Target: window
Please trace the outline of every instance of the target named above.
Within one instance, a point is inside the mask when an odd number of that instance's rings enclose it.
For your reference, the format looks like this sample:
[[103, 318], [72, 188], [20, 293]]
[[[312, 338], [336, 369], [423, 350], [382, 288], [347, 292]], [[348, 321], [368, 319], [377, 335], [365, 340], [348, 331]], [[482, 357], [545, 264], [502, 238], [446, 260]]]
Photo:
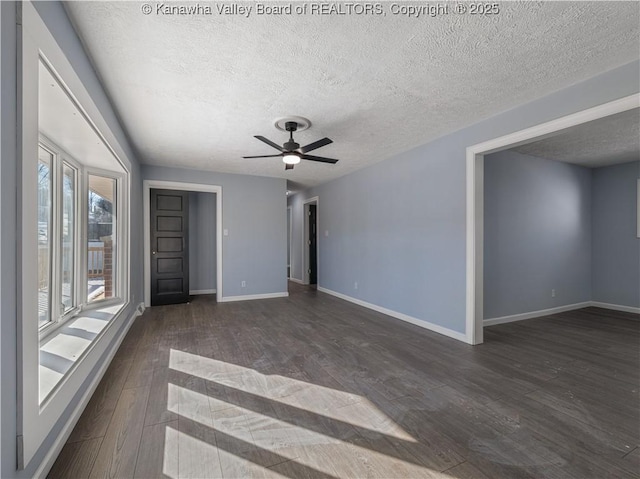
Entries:
[[[39, 144], [37, 205], [38, 209], [38, 322], [41, 332], [72, 317], [85, 306], [119, 297], [117, 276], [118, 266], [117, 244], [118, 220], [117, 216], [119, 176], [93, 173], [91, 168], [83, 165], [50, 140], [43, 137]], [[86, 173], [84, 193], [80, 195], [79, 178]], [[87, 211], [85, 221], [79, 221], [78, 211]], [[86, 238], [85, 247], [81, 246], [81, 237]], [[80, 261], [81, 255], [86, 255], [86, 263]], [[86, 264], [86, 268], [79, 270], [79, 264]], [[81, 198], [85, 198], [86, 204], [81, 204]], [[79, 234], [81, 227], [83, 234]]]
[[89, 174], [88, 179], [88, 255], [87, 259], [88, 267], [88, 302], [114, 297], [116, 275], [114, 269], [117, 264], [116, 257], [116, 237], [115, 233], [116, 219], [116, 179]]
[[57, 323], [77, 307], [77, 294], [75, 281], [77, 261], [77, 224], [76, 220], [77, 200], [77, 168], [65, 161], [57, 148], [49, 142], [42, 140], [38, 147], [39, 155], [37, 169], [37, 199], [38, 211], [37, 218], [38, 254], [38, 327], [42, 329]]
[[39, 327], [47, 325], [51, 320], [51, 261], [52, 257], [51, 246], [52, 202], [52, 168], [54, 155], [40, 145], [39, 150], [37, 169], [37, 204], [38, 212], [37, 216], [38, 226], [37, 230], [38, 238], [38, 317]]
[[77, 187], [76, 183], [77, 171], [67, 163], [63, 163], [62, 206], [62, 249], [61, 256], [62, 262], [61, 266], [62, 304], [63, 313], [66, 313], [76, 307], [75, 275], [76, 263], [76, 253], [77, 247], [76, 242], [77, 236], [76, 231]]

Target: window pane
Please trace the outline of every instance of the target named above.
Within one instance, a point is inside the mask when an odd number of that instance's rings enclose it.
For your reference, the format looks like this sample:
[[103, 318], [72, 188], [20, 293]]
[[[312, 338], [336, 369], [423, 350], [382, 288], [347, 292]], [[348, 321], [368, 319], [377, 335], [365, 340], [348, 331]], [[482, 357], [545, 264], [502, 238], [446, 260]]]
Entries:
[[52, 246], [51, 239], [52, 213], [52, 171], [53, 155], [43, 148], [39, 147], [37, 198], [38, 210], [38, 296], [39, 328], [51, 321], [51, 250]]
[[88, 302], [114, 297], [116, 290], [116, 273], [115, 269], [116, 263], [116, 233], [115, 229], [116, 213], [116, 181], [111, 178], [89, 175], [88, 214]]
[[62, 302], [64, 313], [76, 306], [74, 290], [75, 254], [75, 230], [76, 232], [75, 208], [76, 174], [75, 170], [68, 165], [64, 163], [63, 168], [62, 212]]

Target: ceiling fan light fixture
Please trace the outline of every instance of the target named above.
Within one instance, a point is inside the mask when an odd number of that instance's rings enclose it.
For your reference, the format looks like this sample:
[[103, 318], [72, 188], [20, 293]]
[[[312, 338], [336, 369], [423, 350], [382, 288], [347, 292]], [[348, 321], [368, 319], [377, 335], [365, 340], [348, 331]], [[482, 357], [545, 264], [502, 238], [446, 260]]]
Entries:
[[300, 163], [301, 159], [300, 156], [297, 155], [293, 153], [288, 153], [283, 156], [283, 162], [286, 164], [294, 165]]

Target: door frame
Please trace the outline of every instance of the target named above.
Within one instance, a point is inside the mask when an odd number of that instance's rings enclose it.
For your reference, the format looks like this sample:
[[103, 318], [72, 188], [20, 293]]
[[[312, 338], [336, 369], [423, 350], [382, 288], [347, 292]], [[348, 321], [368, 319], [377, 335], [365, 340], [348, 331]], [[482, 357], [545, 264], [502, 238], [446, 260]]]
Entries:
[[217, 185], [211, 185], [181, 182], [158, 180], [143, 180], [143, 217], [144, 239], [144, 301], [145, 307], [150, 307], [151, 290], [150, 273], [151, 269], [150, 252], [150, 189], [157, 189], [180, 190], [182, 191], [212, 193], [216, 194], [216, 301], [222, 302], [223, 293], [222, 264], [222, 260], [223, 244], [222, 239], [223, 234], [222, 223], [222, 187]]
[[483, 343], [483, 323], [484, 289], [483, 285], [484, 251], [483, 237], [484, 233], [484, 155], [511, 148], [553, 136], [556, 132], [588, 122], [640, 107], [640, 93], [628, 96], [549, 121], [532, 127], [467, 147], [466, 152], [466, 195], [467, 201], [466, 224], [466, 325], [465, 329], [466, 343], [474, 345]]
[[319, 274], [320, 269], [319, 252], [320, 233], [319, 222], [319, 196], [316, 196], [303, 201], [303, 214], [302, 257], [302, 280], [303, 284], [309, 284], [310, 279], [308, 270], [309, 260], [309, 250], [308, 246], [309, 236], [309, 205], [315, 204], [316, 208], [316, 284], [319, 284], [320, 275]]

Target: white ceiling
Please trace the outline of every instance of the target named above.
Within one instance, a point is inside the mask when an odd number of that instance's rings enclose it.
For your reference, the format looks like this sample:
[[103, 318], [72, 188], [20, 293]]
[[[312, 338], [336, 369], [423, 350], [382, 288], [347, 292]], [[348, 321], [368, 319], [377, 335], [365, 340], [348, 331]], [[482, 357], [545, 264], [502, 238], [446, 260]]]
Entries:
[[[501, 2], [498, 16], [452, 15], [433, 17], [409, 18], [389, 13], [390, 3], [384, 2], [385, 16], [331, 15], [232, 16], [216, 14], [216, 2], [200, 4], [214, 7], [213, 15], [164, 15], [154, 12], [142, 15], [140, 2], [67, 2], [66, 7], [144, 163], [287, 178], [305, 187], [318, 184], [377, 162], [478, 121], [639, 58], [639, 2]], [[306, 162], [285, 173], [280, 158], [243, 160], [241, 156], [277, 153], [252, 137], [260, 134], [282, 144], [287, 136], [273, 127], [274, 120], [285, 115], [301, 115], [313, 121], [313, 127], [295, 137], [302, 145], [328, 135], [335, 143], [313, 153], [341, 159], [336, 166]]]
[[512, 150], [537, 157], [572, 163], [587, 167], [599, 167], [640, 160], [640, 109], [633, 109], [628, 111], [586, 123], [563, 131], [552, 137], [521, 146]]

